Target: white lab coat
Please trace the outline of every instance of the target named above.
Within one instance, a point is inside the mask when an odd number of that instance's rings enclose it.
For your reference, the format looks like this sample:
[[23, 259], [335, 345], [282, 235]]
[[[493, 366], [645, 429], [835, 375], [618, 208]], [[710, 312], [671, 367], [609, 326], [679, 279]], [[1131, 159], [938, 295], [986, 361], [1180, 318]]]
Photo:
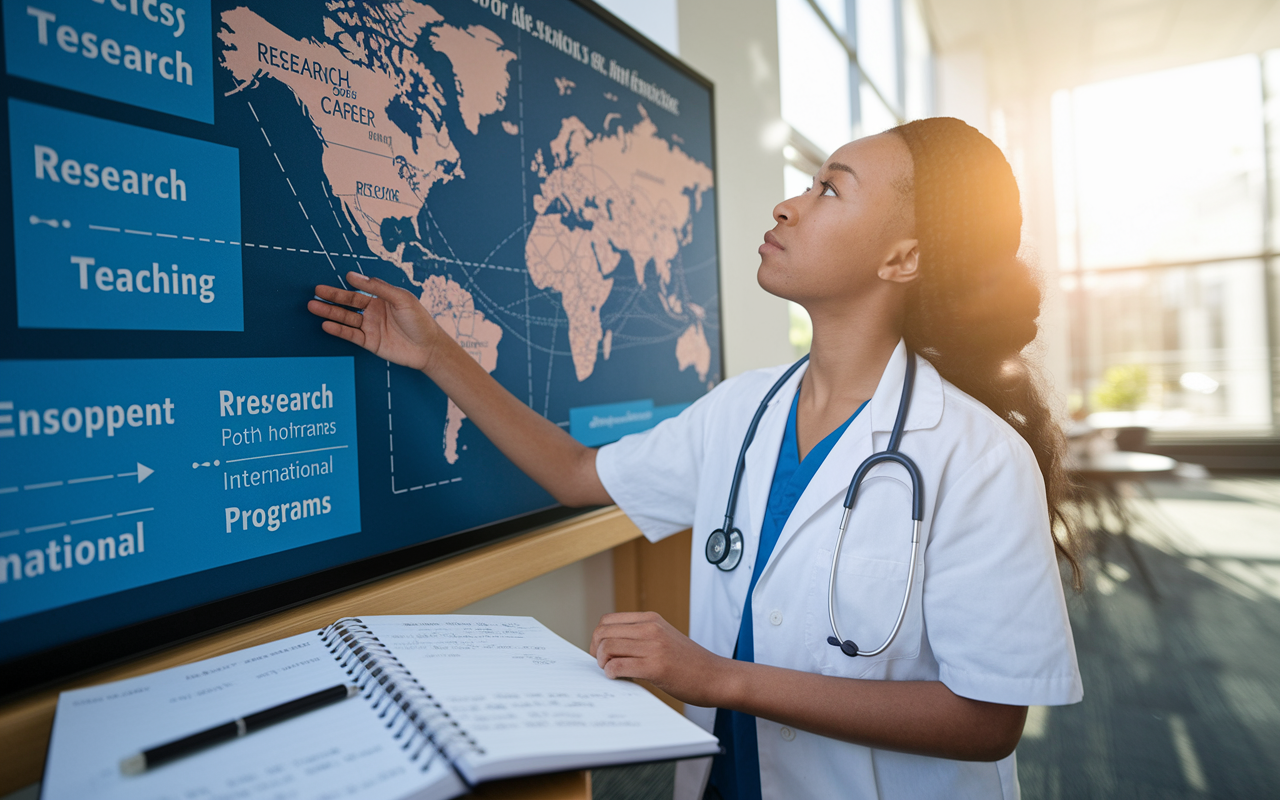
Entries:
[[[921, 357], [900, 449], [916, 461], [923, 476], [924, 520], [915, 580], [902, 630], [880, 656], [849, 658], [828, 643], [828, 574], [844, 495], [857, 464], [886, 447], [899, 403], [907, 350], [899, 343], [871, 400], [840, 438], [798, 501], [752, 594], [755, 660], [759, 663], [828, 675], [865, 679], [941, 681], [957, 695], [1016, 706], [1078, 703], [1082, 690], [1047, 514], [1043, 481], [1032, 451], [1020, 436], [986, 407], [948, 383]], [[770, 402], [748, 454], [734, 522], [746, 539], [741, 566], [727, 574], [705, 560], [705, 540], [722, 522], [736, 459], [751, 416], [785, 366], [751, 372], [726, 381], [677, 417], [601, 449], [596, 466], [606, 490], [651, 541], [692, 526], [690, 636], [721, 657], [732, 655], [759, 542], [759, 534], [788, 413], [805, 368], [797, 372]], [[1018, 798], [1015, 756], [988, 764], [900, 754], [838, 741], [760, 718], [757, 724], [763, 798]], [[894, 624], [907, 574], [911, 532], [909, 480], [899, 465], [879, 465], [862, 484], [843, 547], [837, 581], [837, 612], [842, 634], [864, 649], [877, 648]], [[682, 763], [677, 779], [677, 797], [699, 798], [710, 761]], [[686, 707], [686, 715], [710, 731], [715, 709]]]

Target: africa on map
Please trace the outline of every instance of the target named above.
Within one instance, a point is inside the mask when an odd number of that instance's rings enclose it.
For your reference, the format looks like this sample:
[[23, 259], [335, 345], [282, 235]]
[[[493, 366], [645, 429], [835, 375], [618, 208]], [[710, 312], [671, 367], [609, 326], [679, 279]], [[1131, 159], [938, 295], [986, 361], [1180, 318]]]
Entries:
[[[714, 212], [708, 110], [699, 111], [693, 97], [682, 104], [673, 80], [649, 66], [658, 60], [613, 29], [581, 27], [592, 19], [570, 2], [515, 4], [485, 0], [372, 2], [332, 1], [309, 12], [254, 2], [216, 14], [220, 104], [251, 114], [280, 173], [255, 176], [258, 181], [287, 184], [337, 282], [353, 267], [410, 289], [443, 328], [517, 396], [557, 423], [568, 425], [569, 409], [638, 399], [676, 409], [712, 387], [719, 373]], [[442, 419], [397, 392], [402, 384], [421, 394], [421, 386], [387, 369], [388, 443], [394, 492], [424, 488], [427, 480], [397, 476], [396, 458], [422, 472], [434, 462], [458, 466], [467, 459], [462, 410], [447, 400]], [[315, 136], [300, 145], [296, 131], [309, 129]]]

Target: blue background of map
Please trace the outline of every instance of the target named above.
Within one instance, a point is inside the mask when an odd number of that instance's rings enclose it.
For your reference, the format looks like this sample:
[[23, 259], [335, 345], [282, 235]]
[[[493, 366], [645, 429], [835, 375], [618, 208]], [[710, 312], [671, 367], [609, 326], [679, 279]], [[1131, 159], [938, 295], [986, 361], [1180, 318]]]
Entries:
[[[418, 293], [397, 267], [375, 259], [326, 196], [320, 141], [286, 86], [265, 80], [251, 91], [224, 96], [235, 84], [220, 66], [213, 71], [216, 126], [6, 76], [8, 96], [236, 148], [239, 152], [243, 241], [282, 249], [243, 249], [244, 332], [36, 331], [16, 329], [13, 268], [0, 269], [0, 294], [8, 305], [0, 318], [0, 359], [241, 358], [354, 355], [362, 532], [0, 625], [0, 661], [100, 631], [550, 507], [555, 502], [507, 461], [468, 420], [460, 429], [458, 461], [450, 466], [442, 455], [447, 399], [424, 376], [386, 363], [322, 333], [304, 307], [316, 283], [334, 283], [334, 272], [325, 256], [286, 250], [316, 247], [311, 222], [340, 270], [361, 265], [365, 271]], [[478, 135], [471, 135], [458, 115], [451, 64], [422, 41], [414, 50], [435, 75], [446, 96], [445, 118], [467, 177], [432, 187], [424, 230], [429, 248], [463, 262], [508, 267], [511, 271], [445, 263], [435, 268], [473, 293], [478, 311], [504, 328], [494, 377], [551, 420], [568, 425], [571, 408], [647, 400], [660, 407], [691, 402], [704, 394], [721, 375], [715, 189], [707, 191], [692, 218], [693, 240], [679, 251], [672, 284], [683, 297], [706, 308], [705, 335], [712, 352], [707, 379], [677, 367], [674, 342], [690, 323], [669, 317], [659, 303], [651, 266], [642, 290], [626, 254], [612, 275], [616, 282], [601, 314], [606, 328], [614, 330], [611, 358], [597, 358], [593, 375], [578, 383], [568, 349], [565, 317], [556, 295], [539, 292], [524, 274], [524, 220], [533, 221], [538, 179], [527, 167], [536, 149], [548, 150], [565, 117], [577, 116], [597, 134], [607, 113], [617, 113], [628, 130], [641, 119], [640, 96], [466, 0], [429, 2], [454, 26], [486, 25], [519, 57], [509, 65], [508, 112], [524, 102], [524, 141], [503, 131], [499, 121], [515, 117], [505, 111], [481, 118]], [[679, 136], [682, 150], [714, 170], [710, 92], [707, 87], [569, 0], [536, 0], [522, 4], [532, 14], [626, 66], [681, 100], [678, 117], [646, 101], [645, 107], [663, 139]], [[251, 8], [290, 36], [323, 38], [323, 3], [249, 3]], [[2, 246], [12, 253], [11, 209], [0, 214]], [[388, 382], [394, 413], [394, 486], [388, 426]], [[212, 36], [217, 37], [219, 13], [242, 3], [214, 3]], [[562, 96], [554, 80], [562, 76], [577, 83], [571, 94]], [[278, 154], [297, 193], [282, 178]], [[222, 49], [214, 38], [213, 59]]]

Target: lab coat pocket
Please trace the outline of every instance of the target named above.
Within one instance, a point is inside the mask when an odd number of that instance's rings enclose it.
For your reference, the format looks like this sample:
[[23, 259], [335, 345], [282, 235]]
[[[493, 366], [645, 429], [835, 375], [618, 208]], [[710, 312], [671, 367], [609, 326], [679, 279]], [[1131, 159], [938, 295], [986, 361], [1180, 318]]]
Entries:
[[[835, 614], [842, 637], [854, 641], [862, 651], [878, 648], [894, 628], [908, 584], [911, 524], [908, 488], [899, 481], [885, 476], [865, 482], [866, 495], [880, 494], [882, 502], [857, 506], [842, 548], [835, 581]], [[895, 660], [914, 659], [920, 652], [922, 625], [919, 585], [922, 575], [918, 562], [902, 627], [887, 648], [876, 656], [849, 657], [826, 640], [832, 635], [828, 602], [834, 540], [828, 547], [817, 549], [809, 569], [805, 642], [821, 673], [853, 678], [891, 678]]]

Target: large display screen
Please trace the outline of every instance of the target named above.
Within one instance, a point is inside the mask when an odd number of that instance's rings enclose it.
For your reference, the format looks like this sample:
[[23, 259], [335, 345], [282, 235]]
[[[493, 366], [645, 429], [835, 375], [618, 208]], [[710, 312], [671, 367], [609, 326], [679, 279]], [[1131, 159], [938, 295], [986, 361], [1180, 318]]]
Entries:
[[349, 270], [409, 289], [445, 330], [518, 398], [590, 446], [651, 426], [706, 393], [721, 377], [711, 86], [589, 2], [565, 0], [316, 0], [309, 2], [158, 0], [3, 0], [3, 133], [7, 138], [0, 251], [0, 691], [7, 694], [456, 552], [568, 514], [510, 463], [428, 379], [326, 335], [305, 307], [318, 283], [345, 285]]

